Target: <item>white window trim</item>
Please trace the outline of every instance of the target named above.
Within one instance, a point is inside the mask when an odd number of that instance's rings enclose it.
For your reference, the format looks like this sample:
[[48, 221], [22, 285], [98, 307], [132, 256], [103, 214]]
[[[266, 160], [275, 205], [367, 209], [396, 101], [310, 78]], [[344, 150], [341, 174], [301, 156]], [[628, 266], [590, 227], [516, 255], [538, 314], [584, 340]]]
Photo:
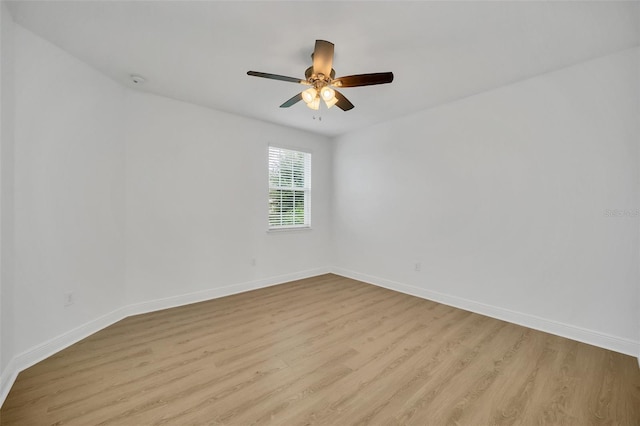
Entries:
[[298, 225], [300, 226], [290, 227], [289, 227], [268, 228], [265, 232], [272, 234], [270, 233], [277, 234], [281, 233], [302, 232], [311, 231], [314, 229], [309, 225]]

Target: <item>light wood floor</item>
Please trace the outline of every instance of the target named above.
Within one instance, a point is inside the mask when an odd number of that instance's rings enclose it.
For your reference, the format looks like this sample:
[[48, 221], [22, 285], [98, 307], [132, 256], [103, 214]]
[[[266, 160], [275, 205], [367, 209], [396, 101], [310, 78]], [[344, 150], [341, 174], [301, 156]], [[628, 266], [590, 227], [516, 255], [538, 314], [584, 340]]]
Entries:
[[285, 425], [540, 425], [640, 425], [640, 371], [635, 358], [340, 277], [326, 275], [202, 303], [128, 318], [95, 334], [21, 373], [0, 412], [1, 425], [237, 425], [260, 424]]

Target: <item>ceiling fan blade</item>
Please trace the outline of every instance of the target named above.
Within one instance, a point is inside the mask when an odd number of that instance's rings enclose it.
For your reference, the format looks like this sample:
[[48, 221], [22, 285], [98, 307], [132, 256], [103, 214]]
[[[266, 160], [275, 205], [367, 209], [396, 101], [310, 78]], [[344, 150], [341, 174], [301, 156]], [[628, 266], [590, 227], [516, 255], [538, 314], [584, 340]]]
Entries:
[[273, 74], [254, 71], [248, 71], [247, 74], [253, 76], [271, 79], [289, 82], [303, 84], [307, 84], [307, 81], [296, 78], [279, 75]]
[[335, 92], [335, 96], [338, 100], [336, 104], [334, 104], [344, 111], [346, 111], [350, 110], [354, 108], [354, 105], [342, 94], [336, 90]]
[[394, 77], [392, 72], [385, 72], [381, 73], [375, 73], [355, 75], [340, 77], [333, 80], [331, 84], [337, 87], [353, 87], [373, 85], [391, 83]]
[[281, 105], [280, 104], [280, 108], [287, 108], [295, 104], [301, 100], [302, 100], [302, 93], [299, 93], [288, 100]]
[[327, 77], [330, 77], [331, 73], [334, 53], [334, 44], [324, 40], [316, 40], [314, 52], [312, 56], [313, 58], [313, 70], [314, 74], [322, 74]]

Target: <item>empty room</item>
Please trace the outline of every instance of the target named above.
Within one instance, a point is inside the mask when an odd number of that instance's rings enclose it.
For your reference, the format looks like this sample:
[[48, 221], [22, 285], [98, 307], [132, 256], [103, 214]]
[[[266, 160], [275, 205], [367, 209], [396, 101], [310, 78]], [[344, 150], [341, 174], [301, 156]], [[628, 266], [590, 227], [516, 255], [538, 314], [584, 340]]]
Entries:
[[640, 425], [640, 1], [612, 1], [14, 1], [0, 0], [0, 426], [81, 425], [470, 425]]

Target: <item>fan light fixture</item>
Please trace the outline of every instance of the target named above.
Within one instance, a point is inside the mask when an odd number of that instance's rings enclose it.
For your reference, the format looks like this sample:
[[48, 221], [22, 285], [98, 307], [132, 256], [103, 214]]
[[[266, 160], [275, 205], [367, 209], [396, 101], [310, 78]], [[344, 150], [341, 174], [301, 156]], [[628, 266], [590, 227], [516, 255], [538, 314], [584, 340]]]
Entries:
[[335, 95], [335, 90], [329, 87], [325, 86], [319, 90], [316, 88], [310, 88], [302, 92], [301, 95], [302, 98], [308, 107], [313, 110], [318, 110], [320, 103], [320, 97], [325, 103], [328, 109], [330, 108], [338, 102], [338, 100]]

